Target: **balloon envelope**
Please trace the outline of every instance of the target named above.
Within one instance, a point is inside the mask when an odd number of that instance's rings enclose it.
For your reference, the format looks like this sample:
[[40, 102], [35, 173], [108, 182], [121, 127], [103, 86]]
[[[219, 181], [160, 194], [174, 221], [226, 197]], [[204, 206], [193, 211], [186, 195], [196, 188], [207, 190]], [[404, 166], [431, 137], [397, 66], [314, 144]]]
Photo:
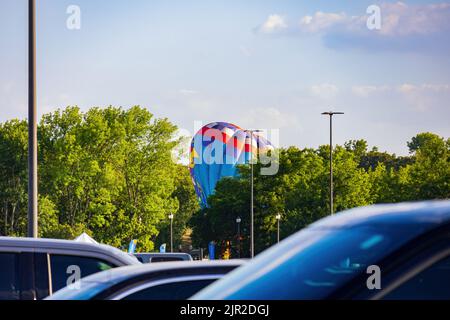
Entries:
[[224, 177], [236, 177], [238, 173], [236, 165], [249, 163], [252, 155], [267, 149], [273, 149], [272, 145], [264, 138], [255, 134], [251, 137], [251, 133], [233, 124], [224, 122], [215, 122], [204, 126], [197, 133], [192, 140], [190, 151], [190, 171], [197, 195], [203, 207], [208, 207], [207, 199], [214, 192], [217, 182]]

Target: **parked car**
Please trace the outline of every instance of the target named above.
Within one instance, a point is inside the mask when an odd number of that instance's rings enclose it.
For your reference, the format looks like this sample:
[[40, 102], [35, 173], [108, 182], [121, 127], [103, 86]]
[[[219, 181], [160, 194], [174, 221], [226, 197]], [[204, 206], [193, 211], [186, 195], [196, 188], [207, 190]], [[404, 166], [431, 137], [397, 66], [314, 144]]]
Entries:
[[138, 253], [134, 254], [138, 260], [142, 263], [168, 262], [175, 261], [192, 261], [193, 259], [191, 255], [186, 253]]
[[389, 205], [378, 205], [350, 210], [324, 219], [299, 232], [259, 255], [251, 262], [195, 295], [192, 299], [272, 300], [291, 299], [450, 299], [450, 201], [430, 201], [432, 202], [408, 203]]
[[116, 267], [137, 264], [141, 264], [137, 259], [111, 246], [85, 243], [67, 240], [0, 237], [0, 300], [26, 300], [41, 299], [66, 286], [68, 279], [72, 273], [71, 266], [78, 266], [82, 277], [101, 271]]
[[222, 260], [220, 261], [185, 262], [167, 262], [155, 264], [145, 264], [138, 266], [129, 266], [109, 270], [81, 279], [77, 284], [78, 288], [65, 287], [45, 300], [185, 300], [206, 286], [223, 277], [227, 273], [243, 264], [243, 260]]

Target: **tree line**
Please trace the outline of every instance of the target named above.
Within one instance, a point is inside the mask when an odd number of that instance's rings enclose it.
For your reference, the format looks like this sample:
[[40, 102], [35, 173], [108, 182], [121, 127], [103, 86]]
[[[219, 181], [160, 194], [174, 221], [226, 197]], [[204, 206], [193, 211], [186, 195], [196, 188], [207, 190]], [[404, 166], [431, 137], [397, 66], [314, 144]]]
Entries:
[[[450, 198], [450, 141], [431, 133], [421, 133], [411, 139], [408, 143], [410, 155], [402, 157], [380, 151], [375, 147], [369, 151], [367, 142], [363, 140], [355, 140], [336, 147], [333, 152], [334, 180], [334, 212], [355, 207], [381, 203]], [[329, 146], [321, 146], [317, 149], [290, 147], [279, 150], [279, 172], [273, 176], [255, 175], [254, 181], [255, 253], [259, 252], [276, 243], [277, 229], [276, 215], [281, 214], [280, 228], [281, 238], [286, 237], [319, 219], [329, 215]], [[248, 165], [240, 167], [240, 178], [226, 178], [219, 181], [215, 194], [208, 199], [210, 207], [199, 211], [191, 220], [195, 244], [204, 247], [212, 240], [220, 247], [219, 251], [236, 256], [239, 242], [241, 246], [241, 256], [249, 257], [250, 170]], [[236, 217], [241, 217], [241, 238], [238, 240]], [[261, 164], [255, 164], [255, 173], [260, 171]]]
[[[239, 166], [239, 178], [224, 178], [218, 183], [215, 194], [208, 199], [209, 208], [200, 209], [187, 167], [172, 160], [180, 141], [175, 138], [177, 127], [167, 119], [156, 119], [147, 109], [136, 106], [126, 110], [111, 106], [107, 108], [92, 108], [84, 113], [77, 107], [69, 107], [44, 115], [38, 125], [39, 170], [39, 237], [72, 239], [85, 231], [100, 242], [123, 248], [133, 239], [138, 239], [138, 251], [156, 250], [160, 244], [169, 242], [169, 212], [174, 214], [174, 242], [176, 251], [185, 232], [192, 231], [193, 246], [205, 248], [210, 241], [215, 241], [220, 251], [237, 256], [238, 241], [236, 218], [241, 217], [241, 257], [249, 256], [250, 169], [248, 165]], [[431, 133], [421, 133], [412, 138], [408, 145], [411, 155], [401, 157], [373, 148], [369, 151], [367, 142], [363, 140], [350, 141], [334, 149], [333, 160], [334, 169], [335, 211], [371, 204], [430, 199], [445, 199], [450, 197], [450, 141]], [[255, 175], [254, 181], [255, 243], [256, 253], [276, 243], [276, 215], [281, 214], [281, 238], [285, 237], [329, 214], [329, 146], [321, 146], [316, 149], [291, 147], [277, 150], [279, 170], [274, 176]], [[26, 121], [14, 119], [0, 124], [0, 235], [25, 236], [27, 227], [27, 170], [28, 134]], [[255, 165], [255, 173], [260, 171], [261, 163]]]
[[[155, 119], [148, 110], [136, 106], [127, 110], [115, 107], [93, 108], [83, 114], [78, 107], [69, 107], [43, 116], [38, 127], [39, 169], [39, 237], [73, 239], [84, 231], [93, 236], [97, 241], [119, 247], [126, 247], [131, 239], [138, 239], [139, 249], [143, 251], [153, 250], [160, 234], [159, 230], [167, 229], [169, 213], [176, 213], [175, 228], [175, 238], [179, 240], [186, 227], [186, 221], [198, 207], [188, 170], [172, 160], [172, 152], [178, 142], [174, 137], [177, 128], [166, 119]], [[21, 236], [26, 235], [27, 209], [27, 121], [12, 120], [0, 124], [0, 235]]]

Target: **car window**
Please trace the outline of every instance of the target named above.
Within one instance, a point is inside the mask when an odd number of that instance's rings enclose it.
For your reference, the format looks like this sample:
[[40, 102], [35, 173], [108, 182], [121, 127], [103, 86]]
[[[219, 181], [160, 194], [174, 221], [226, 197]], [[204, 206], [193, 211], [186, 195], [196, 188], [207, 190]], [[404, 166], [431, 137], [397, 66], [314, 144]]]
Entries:
[[395, 289], [382, 298], [388, 300], [450, 300], [450, 257], [441, 260], [424, 270]]
[[180, 261], [184, 261], [184, 259], [180, 257], [152, 257], [150, 261], [152, 263], [159, 262], [163, 262]]
[[50, 258], [51, 263], [52, 285], [53, 293], [60, 289], [67, 286], [68, 283], [73, 283], [70, 277], [74, 275], [79, 271], [80, 277], [82, 278], [94, 273], [110, 269], [114, 267], [112, 264], [99, 259], [86, 257], [67, 255], [51, 255]]
[[216, 280], [214, 279], [209, 279], [207, 280], [197, 280], [177, 282], [164, 284], [144, 289], [140, 291], [134, 293], [122, 299], [123, 300], [185, 300], [187, 299], [202, 289], [210, 284]]
[[0, 265], [1, 269], [0, 276], [0, 300], [16, 300], [20, 299], [20, 291], [18, 277], [18, 253], [0, 253]]

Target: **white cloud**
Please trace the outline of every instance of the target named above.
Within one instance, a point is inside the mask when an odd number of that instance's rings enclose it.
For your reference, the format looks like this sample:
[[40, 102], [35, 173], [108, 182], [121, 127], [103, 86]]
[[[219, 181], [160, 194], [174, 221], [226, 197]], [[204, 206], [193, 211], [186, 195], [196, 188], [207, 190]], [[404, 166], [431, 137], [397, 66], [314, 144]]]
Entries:
[[402, 2], [395, 3], [386, 3], [381, 6], [382, 20], [382, 27], [380, 31], [381, 34], [389, 36], [406, 36], [416, 34], [422, 34], [422, 35], [434, 33], [449, 28], [450, 4], [441, 3], [443, 4], [415, 5], [408, 5]]
[[362, 97], [367, 97], [373, 94], [384, 92], [395, 92], [400, 93], [406, 95], [420, 92], [427, 93], [441, 93], [450, 92], [450, 84], [423, 84], [419, 85], [406, 83], [400, 85], [394, 86], [389, 86], [385, 85], [381, 86], [367, 85], [356, 85], [351, 87], [351, 91], [354, 95]]
[[309, 92], [314, 96], [319, 97], [325, 99], [329, 99], [335, 97], [336, 95], [339, 91], [338, 87], [336, 85], [327, 83], [322, 83], [324, 84], [315, 85], [311, 86]]
[[430, 92], [439, 93], [450, 92], [450, 85], [448, 84], [427, 84], [417, 85], [405, 83], [397, 87], [397, 89], [400, 93], [407, 94], [413, 93], [416, 92]]
[[366, 98], [370, 98], [374, 95], [384, 93], [389, 94], [384, 97], [391, 101], [396, 99], [400, 99], [401, 103], [405, 103], [417, 111], [423, 112], [438, 108], [442, 103], [439, 101], [450, 99], [450, 84], [418, 84], [404, 83], [404, 84], [388, 86], [387, 85], [381, 86], [359, 85], [351, 87], [351, 92], [356, 96]]
[[353, 86], [351, 89], [352, 93], [357, 96], [363, 97], [367, 97], [375, 92], [384, 91], [388, 89], [386, 86], [381, 87], [375, 86], [369, 86], [365, 85], [367, 86]]
[[194, 90], [188, 89], [180, 89], [179, 92], [180, 94], [185, 95], [190, 95], [197, 94], [198, 92]]
[[450, 92], [450, 85], [448, 84], [423, 84], [422, 87], [422, 89], [429, 90], [437, 92]]
[[337, 24], [345, 22], [348, 19], [345, 13], [326, 13], [319, 11], [312, 16], [305, 16], [301, 18], [300, 23], [300, 30], [306, 32], [314, 33], [323, 31], [336, 25]]
[[263, 24], [259, 27], [259, 31], [263, 33], [269, 34], [281, 31], [288, 28], [288, 26], [285, 20], [281, 15], [275, 14], [271, 14]]
[[417, 86], [410, 84], [405, 83], [407, 84], [403, 84], [399, 86], [398, 86], [397, 90], [401, 93], [407, 94], [410, 93], [415, 92], [418, 88]]
[[281, 111], [277, 108], [273, 107], [268, 107], [264, 108], [255, 108], [249, 109], [244, 111], [245, 115], [241, 118], [239, 123], [244, 127], [253, 128], [251, 127], [267, 130], [288, 128], [289, 127], [295, 127], [299, 129], [301, 128], [300, 122], [296, 114], [286, 113]]
[[[396, 3], [384, 3], [380, 5], [381, 13], [381, 28], [378, 33], [384, 36], [395, 36], [424, 35], [450, 29], [450, 4], [409, 5], [401, 1]], [[339, 13], [327, 13], [319, 11], [311, 16], [305, 16], [300, 19], [300, 30], [305, 32], [314, 33], [327, 31], [332, 32], [342, 31], [359, 34], [363, 33], [370, 34], [366, 24], [369, 15], [350, 16], [343, 12]]]
[[411, 50], [415, 52], [422, 51], [433, 51], [440, 53], [450, 50], [450, 43], [447, 36], [450, 32], [450, 3], [428, 4], [407, 4], [403, 2], [380, 3], [381, 25], [380, 30], [369, 30], [366, 23], [371, 16], [364, 11], [357, 15], [351, 15], [346, 12], [328, 12], [318, 11], [312, 14], [291, 18], [298, 19], [298, 23], [287, 25], [285, 18], [278, 15], [271, 15], [258, 30], [263, 33], [278, 34], [286, 33], [299, 35], [310, 34], [317, 34], [323, 37], [326, 46], [338, 48], [357, 47], [367, 50]]

